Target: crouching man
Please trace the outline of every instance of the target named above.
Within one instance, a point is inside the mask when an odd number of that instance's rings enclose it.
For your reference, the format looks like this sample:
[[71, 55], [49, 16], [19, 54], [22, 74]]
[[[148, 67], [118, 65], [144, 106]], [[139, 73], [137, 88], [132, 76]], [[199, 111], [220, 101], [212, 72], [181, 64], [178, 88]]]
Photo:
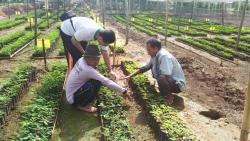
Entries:
[[70, 72], [66, 83], [66, 97], [68, 102], [79, 109], [85, 112], [96, 112], [97, 108], [90, 104], [95, 100], [95, 99], [100, 88], [102, 84], [112, 89], [122, 93], [124, 94], [128, 93], [126, 89], [120, 86], [111, 80], [105, 77], [100, 73], [98, 71], [96, 68], [99, 62], [100, 58], [100, 52], [98, 46], [94, 45], [88, 45], [85, 51], [85, 52], [84, 56], [79, 59], [73, 68]]
[[179, 63], [175, 57], [166, 50], [162, 48], [161, 47], [161, 42], [154, 38], [152, 38], [147, 41], [146, 46], [147, 51], [150, 56], [151, 57], [149, 62], [144, 66], [139, 69], [135, 72], [124, 78], [128, 80], [132, 77], [140, 73], [143, 73], [151, 69], [153, 76], [157, 81], [159, 88], [161, 96], [162, 95], [166, 97], [166, 102], [170, 105], [173, 103], [174, 97], [171, 93], [179, 93], [185, 89], [185, 79], [183, 71], [180, 64]]

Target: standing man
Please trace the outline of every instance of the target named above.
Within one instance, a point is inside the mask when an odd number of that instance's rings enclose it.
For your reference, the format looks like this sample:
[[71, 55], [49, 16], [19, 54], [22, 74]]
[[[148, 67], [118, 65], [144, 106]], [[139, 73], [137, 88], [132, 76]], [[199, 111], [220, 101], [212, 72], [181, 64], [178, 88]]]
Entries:
[[111, 67], [110, 60], [108, 52], [108, 45], [114, 42], [116, 38], [115, 33], [111, 30], [105, 30], [100, 26], [93, 20], [87, 17], [72, 17], [62, 22], [62, 24], [60, 28], [60, 34], [64, 44], [65, 52], [68, 64], [68, 70], [70, 71], [76, 63], [77, 62], [79, 58], [81, 58], [85, 51], [85, 49], [88, 43], [88, 41], [95, 40], [98, 42], [101, 47], [101, 52], [103, 56], [104, 60], [108, 67], [109, 74], [113, 77], [115, 77], [115, 73], [113, 72]]
[[166, 102], [170, 105], [173, 103], [174, 97], [171, 93], [179, 93], [185, 89], [185, 79], [183, 71], [180, 64], [179, 63], [175, 57], [166, 50], [162, 48], [161, 47], [161, 42], [154, 38], [152, 38], [147, 41], [146, 46], [147, 51], [150, 56], [151, 57], [149, 62], [144, 66], [139, 69], [135, 72], [124, 78], [128, 80], [132, 77], [140, 73], [143, 73], [151, 69], [154, 78], [156, 79], [159, 86], [160, 94], [166, 97]]
[[98, 71], [96, 68], [99, 62], [100, 58], [100, 52], [98, 46], [94, 45], [88, 45], [85, 51], [84, 56], [79, 59], [73, 68], [70, 72], [66, 83], [66, 96], [68, 103], [73, 105], [75, 107], [85, 112], [96, 112], [97, 108], [92, 105], [92, 103], [96, 97], [99, 90], [102, 84], [108, 87], [121, 93], [126, 94], [127, 90], [104, 76], [100, 73]]

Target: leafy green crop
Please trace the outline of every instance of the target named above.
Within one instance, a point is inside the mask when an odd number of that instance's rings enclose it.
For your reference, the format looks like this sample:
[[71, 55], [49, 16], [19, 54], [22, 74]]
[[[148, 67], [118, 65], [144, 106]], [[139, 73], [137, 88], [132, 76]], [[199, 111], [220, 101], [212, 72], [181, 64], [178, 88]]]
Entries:
[[10, 20], [5, 20], [0, 22], [0, 30], [7, 29], [15, 26], [20, 24], [25, 23], [26, 20], [24, 19], [16, 19], [18, 20], [14, 19], [8, 19]]
[[[207, 51], [212, 54], [214, 54], [227, 59], [232, 60], [233, 60], [235, 55], [230, 53], [231, 52], [225, 52], [223, 49], [225, 48], [220, 45], [212, 44], [209, 42], [204, 42], [204, 43], [198, 39], [186, 38], [182, 37], [177, 39], [179, 40], [177, 41], [180, 41], [191, 45], [195, 47], [200, 48]], [[220, 48], [221, 47], [223, 48]], [[219, 48], [221, 49], [218, 49]]]
[[25, 35], [19, 38], [14, 42], [3, 47], [0, 51], [0, 56], [3, 57], [8, 57], [16, 51], [32, 40], [34, 37], [34, 32], [25, 32]]
[[[126, 116], [126, 112], [122, 109], [122, 97], [117, 93], [107, 88], [103, 87], [102, 87], [99, 94], [99, 101], [100, 115], [103, 120], [103, 122], [102, 133], [107, 141], [132, 141], [134, 140], [132, 136], [131, 135], [131, 129], [129, 125], [129, 122]], [[99, 70], [104, 74], [107, 75], [107, 70], [106, 66], [103, 64], [98, 66]]]
[[15, 139], [15, 140], [20, 141], [20, 140], [25, 141], [35, 140], [44, 141], [49, 141], [52, 133], [52, 129], [54, 124], [54, 120], [56, 115], [56, 111], [59, 105], [59, 100], [62, 93], [62, 89], [64, 77], [64, 73], [66, 68], [66, 66], [61, 64], [55, 64], [50, 71], [45, 74], [42, 78], [41, 86], [36, 89], [34, 93], [36, 93], [36, 97], [27, 105], [26, 105], [21, 113], [21, 123], [20, 128], [17, 133]]
[[25, 32], [23, 31], [19, 31], [12, 33], [1, 37], [0, 40], [0, 44], [5, 45], [10, 43], [23, 36], [24, 34], [25, 36]]
[[[59, 34], [58, 29], [54, 29], [50, 31], [46, 37], [45, 35], [45, 38], [50, 40], [50, 43], [51, 47], [46, 49], [46, 54], [49, 50], [53, 50], [52, 49], [56, 43], [58, 38], [59, 38]], [[34, 47], [34, 52], [32, 56], [35, 57], [42, 57], [43, 55], [43, 48]]]
[[[196, 140], [196, 136], [190, 131], [187, 128], [179, 117], [177, 112], [175, 109], [164, 104], [164, 97], [158, 95], [156, 90], [154, 86], [151, 85], [147, 76], [142, 74], [132, 78], [132, 81], [135, 87], [135, 88], [139, 93], [140, 97], [145, 101], [147, 109], [149, 109], [149, 112], [159, 125], [160, 130], [165, 133], [170, 141], [177, 141], [175, 140], [187, 141]], [[135, 63], [126, 61], [124, 64], [126, 72], [127, 73], [129, 74], [133, 72], [138, 68], [136, 64]]]
[[19, 66], [18, 67], [13, 76], [13, 77], [6, 81], [0, 89], [0, 112], [2, 113], [0, 116], [0, 118], [3, 118], [7, 112], [6, 109], [11, 107], [9, 106], [15, 103], [12, 103], [12, 101], [15, 101], [21, 92], [23, 86], [29, 82], [27, 81], [31, 78], [31, 74], [34, 73], [34, 69], [31, 65], [25, 64]]

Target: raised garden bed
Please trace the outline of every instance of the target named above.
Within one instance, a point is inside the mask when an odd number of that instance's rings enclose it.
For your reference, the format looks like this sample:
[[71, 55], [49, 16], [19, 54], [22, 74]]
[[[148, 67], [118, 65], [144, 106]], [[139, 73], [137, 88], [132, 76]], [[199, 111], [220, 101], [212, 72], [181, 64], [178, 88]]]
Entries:
[[37, 96], [27, 105], [26, 105], [21, 113], [21, 118], [20, 116], [21, 123], [20, 127], [16, 135], [13, 139], [18, 141], [23, 140], [37, 140], [48, 141], [51, 139], [52, 131], [54, 124], [57, 111], [59, 104], [60, 96], [61, 98], [64, 77], [64, 73], [66, 69], [66, 66], [58, 63], [53, 66], [42, 78], [41, 86], [37, 88], [34, 92]]
[[[102, 87], [99, 93], [98, 103], [99, 110], [99, 114], [102, 126], [102, 140], [105, 141], [133, 141], [134, 139], [131, 134], [132, 130], [130, 126], [129, 127], [129, 123], [126, 112], [123, 109], [122, 101], [122, 97], [116, 92], [104, 87]], [[107, 75], [107, 70], [106, 66], [103, 64], [98, 66], [99, 70], [104, 74]]]
[[[157, 92], [154, 86], [150, 85], [149, 78], [148, 80], [147, 76], [142, 74], [132, 78], [130, 82], [130, 87], [137, 93], [135, 96], [139, 103], [144, 109], [146, 113], [149, 118], [149, 124], [155, 132], [156, 136], [157, 137], [159, 141], [170, 141], [183, 140], [188, 141], [197, 140], [195, 135], [186, 127], [182, 121], [178, 116], [178, 112], [175, 109], [164, 104], [164, 97], [160, 96]], [[138, 67], [135, 63], [126, 61], [127, 62], [122, 62], [122, 68], [125, 74], [129, 74], [135, 71]]]
[[[0, 57], [3, 58], [10, 58], [12, 57], [18, 52], [22, 49], [29, 45], [34, 38], [34, 32], [25, 32], [25, 35], [19, 38], [14, 42], [7, 45], [0, 49]], [[38, 35], [40, 34], [38, 31]]]
[[[56, 45], [59, 38], [59, 34], [58, 29], [52, 29], [48, 34], [46, 37], [46, 39], [49, 39], [50, 41], [51, 48], [50, 46], [50, 48], [46, 48], [46, 54], [53, 51]], [[43, 57], [43, 49], [44, 48], [40, 47], [39, 48], [35, 46], [34, 49], [34, 53], [32, 54], [32, 58], [41, 57]]]
[[30, 82], [35, 80], [36, 76], [36, 68], [35, 68], [30, 65], [24, 64], [26, 65], [21, 65], [16, 71], [13, 77], [6, 82], [0, 89], [0, 94], [1, 92], [0, 99], [0, 124], [1, 126], [4, 125], [7, 119], [7, 116], [10, 112], [16, 105], [16, 104], [24, 93], [28, 90], [29, 84]]

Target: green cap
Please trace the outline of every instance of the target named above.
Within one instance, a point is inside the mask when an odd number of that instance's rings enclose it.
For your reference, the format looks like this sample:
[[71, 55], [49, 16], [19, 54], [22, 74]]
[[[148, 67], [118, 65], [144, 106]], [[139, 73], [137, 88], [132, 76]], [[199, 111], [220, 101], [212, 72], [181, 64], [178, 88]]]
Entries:
[[101, 54], [100, 51], [99, 47], [96, 45], [88, 45], [85, 50], [84, 58], [85, 57], [100, 57]]

